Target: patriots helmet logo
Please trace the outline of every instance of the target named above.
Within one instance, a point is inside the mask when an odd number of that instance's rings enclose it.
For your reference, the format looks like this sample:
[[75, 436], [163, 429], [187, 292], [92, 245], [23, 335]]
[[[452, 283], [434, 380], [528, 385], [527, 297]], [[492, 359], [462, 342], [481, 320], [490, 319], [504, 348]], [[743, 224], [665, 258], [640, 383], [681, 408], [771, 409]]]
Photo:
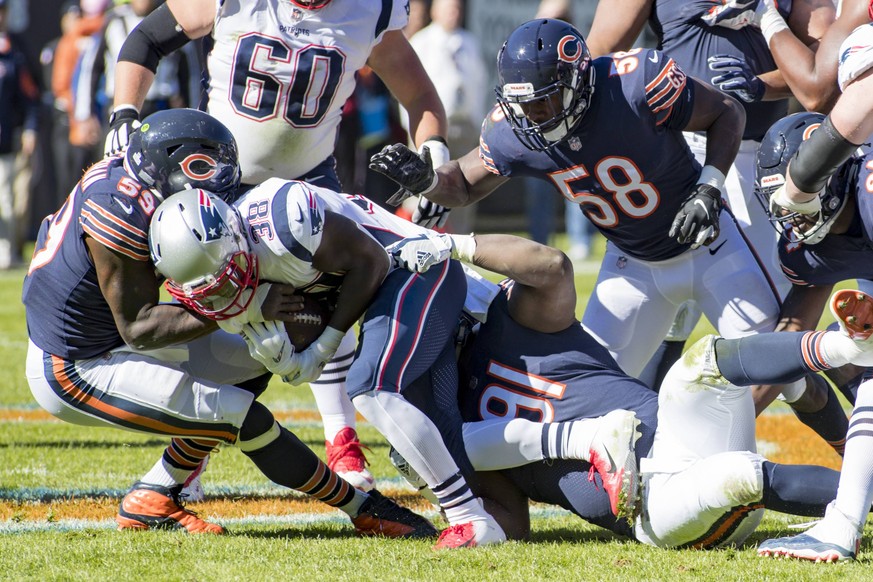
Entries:
[[224, 234], [228, 232], [228, 228], [224, 220], [213, 203], [209, 194], [203, 190], [199, 190], [198, 193], [200, 220], [205, 237], [204, 243], [219, 240]]

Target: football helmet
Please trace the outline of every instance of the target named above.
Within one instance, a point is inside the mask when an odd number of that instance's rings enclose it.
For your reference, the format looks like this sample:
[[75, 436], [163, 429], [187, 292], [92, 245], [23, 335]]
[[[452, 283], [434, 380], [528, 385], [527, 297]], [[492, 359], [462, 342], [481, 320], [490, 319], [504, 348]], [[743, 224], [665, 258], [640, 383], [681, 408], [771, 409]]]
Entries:
[[124, 161], [126, 170], [157, 193], [160, 198], [187, 188], [202, 188], [214, 193], [227, 195], [238, 187], [241, 177], [236, 141], [230, 131], [219, 121], [207, 113], [192, 109], [179, 108], [157, 112], [145, 118], [139, 128], [132, 133]]
[[168, 197], [157, 209], [149, 227], [149, 243], [151, 258], [158, 272], [167, 278], [166, 287], [172, 296], [198, 313], [215, 320], [227, 319], [245, 312], [258, 284], [258, 265], [256, 256], [250, 252], [240, 219], [235, 209], [210, 192], [200, 189], [182, 191]]
[[523, 24], [512, 32], [498, 53], [498, 85], [495, 90], [498, 101], [515, 134], [524, 146], [535, 151], [543, 151], [553, 148], [570, 137], [590, 105], [594, 87], [594, 72], [589, 51], [580, 31], [564, 21], [552, 19], [536, 19]]
[[824, 114], [809, 112], [800, 112], [785, 117], [772, 125], [763, 138], [757, 152], [755, 194], [769, 216], [771, 222], [779, 233], [787, 237], [790, 230], [791, 239], [810, 244], [816, 244], [824, 238], [844, 207], [847, 199], [846, 171], [854, 171], [857, 175], [857, 164], [847, 161], [819, 195], [821, 202], [821, 212], [810, 215], [789, 211], [771, 201], [772, 194], [785, 183], [788, 165], [801, 145], [824, 120]]

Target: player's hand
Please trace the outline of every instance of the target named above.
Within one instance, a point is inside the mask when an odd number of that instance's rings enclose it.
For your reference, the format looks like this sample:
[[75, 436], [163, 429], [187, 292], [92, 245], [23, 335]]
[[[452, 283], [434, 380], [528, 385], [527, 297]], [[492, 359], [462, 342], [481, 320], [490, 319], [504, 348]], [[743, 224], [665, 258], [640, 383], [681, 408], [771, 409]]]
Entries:
[[282, 376], [296, 372], [300, 367], [295, 359], [295, 350], [283, 324], [273, 321], [258, 323], [248, 323], [242, 326], [240, 334], [246, 342], [251, 356], [266, 367], [269, 371], [277, 375]]
[[782, 216], [787, 211], [807, 215], [814, 215], [822, 211], [820, 193], [815, 196], [811, 199], [805, 202], [798, 202], [788, 197], [786, 184], [783, 184], [772, 193], [770, 197], [769, 206], [771, 216], [776, 217]]
[[752, 71], [747, 62], [743, 59], [727, 55], [712, 55], [707, 60], [709, 69], [715, 73], [721, 73], [711, 78], [711, 83], [720, 90], [736, 97], [747, 103], [759, 102], [763, 99], [766, 87], [764, 83]]
[[450, 209], [434, 202], [420, 195], [417, 207], [411, 216], [411, 221], [416, 224], [430, 229], [443, 227], [449, 217]]
[[383, 147], [381, 151], [371, 157], [369, 164], [369, 168], [386, 176], [400, 185], [400, 189], [388, 199], [387, 203], [393, 206], [398, 206], [406, 198], [428, 192], [435, 187], [437, 180], [432, 164], [429, 147], [423, 147], [421, 154], [415, 152], [400, 143]]
[[327, 327], [318, 338], [308, 348], [294, 355], [293, 360], [294, 369], [282, 374], [282, 381], [294, 385], [312, 382], [320, 376], [325, 366], [334, 356], [342, 340], [346, 333], [331, 327]]
[[453, 246], [450, 236], [441, 234], [423, 234], [416, 237], [403, 239], [385, 248], [396, 267], [419, 273], [424, 273], [432, 266], [446, 260], [451, 256]]
[[[749, 26], [760, 27], [762, 16], [767, 10], [776, 10], [776, 0], [726, 0], [722, 5], [714, 7], [700, 17], [708, 26], [720, 26], [736, 30]], [[786, 12], [791, 12], [791, 0], [779, 0], [779, 6]]]
[[721, 190], [708, 184], [697, 184], [691, 194], [687, 197], [675, 218], [669, 231], [669, 236], [676, 239], [680, 244], [691, 243], [691, 248], [695, 249], [702, 245], [708, 245], [715, 241], [719, 235], [719, 217], [722, 206]]
[[109, 129], [104, 146], [104, 155], [109, 156], [119, 153], [125, 149], [129, 143], [130, 136], [136, 129], [140, 127], [139, 113], [133, 106], [122, 106], [112, 111], [109, 121]]

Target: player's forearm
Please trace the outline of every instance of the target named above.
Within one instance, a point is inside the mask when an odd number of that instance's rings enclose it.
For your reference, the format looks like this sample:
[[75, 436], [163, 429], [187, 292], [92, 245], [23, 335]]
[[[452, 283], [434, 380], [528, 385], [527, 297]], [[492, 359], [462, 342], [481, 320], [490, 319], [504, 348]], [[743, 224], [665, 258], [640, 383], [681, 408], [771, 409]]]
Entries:
[[572, 269], [569, 260], [562, 251], [517, 236], [502, 234], [475, 235], [476, 249], [473, 260], [474, 265], [510, 278], [523, 285], [538, 288], [542, 287], [553, 288], [559, 285], [568, 278], [572, 281]]
[[413, 104], [411, 109], [407, 109], [409, 116], [409, 134], [417, 148], [430, 138], [436, 136], [445, 138], [447, 134], [447, 123], [444, 108], [435, 93], [424, 95]]
[[116, 64], [115, 75], [115, 85], [114, 108], [123, 105], [133, 105], [138, 111], [142, 109], [145, 97], [154, 80], [155, 74], [145, 67], [128, 61], [121, 61]]
[[833, 285], [819, 286], [801, 286], [793, 285], [786, 297], [780, 311], [780, 318], [774, 331], [799, 331], [814, 330], [817, 326], [832, 289]]
[[826, 112], [834, 103], [839, 93], [836, 83], [836, 63], [822, 67], [817, 66], [817, 53], [805, 45], [788, 29], [773, 35], [770, 45], [772, 54], [781, 74], [794, 97], [808, 110]]
[[125, 343], [134, 348], [142, 350], [156, 349], [176, 344], [187, 342], [217, 330], [217, 324], [213, 321], [193, 313], [178, 304], [158, 304], [142, 309], [135, 320], [125, 325], [119, 326], [119, 331]]
[[341, 331], [348, 331], [364, 313], [378, 291], [388, 273], [389, 267], [388, 255], [383, 251], [381, 257], [374, 257], [371, 261], [363, 262], [346, 272], [337, 300], [336, 307], [330, 318], [329, 326]]

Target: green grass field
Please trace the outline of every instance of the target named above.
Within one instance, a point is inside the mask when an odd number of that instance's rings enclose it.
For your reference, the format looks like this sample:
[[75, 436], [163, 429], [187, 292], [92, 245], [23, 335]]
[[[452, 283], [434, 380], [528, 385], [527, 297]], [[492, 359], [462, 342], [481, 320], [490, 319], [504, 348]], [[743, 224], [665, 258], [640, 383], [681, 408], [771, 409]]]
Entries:
[[[163, 439], [111, 429], [84, 429], [52, 420], [41, 412], [31, 396], [23, 375], [27, 339], [20, 296], [24, 270], [0, 273], [0, 342], [5, 356], [0, 360], [0, 579], [7, 580], [427, 580], [539, 580], [871, 580], [870, 525], [859, 562], [842, 565], [823, 565], [759, 559], [753, 549], [760, 540], [792, 531], [787, 527], [805, 520], [771, 513], [744, 547], [717, 551], [666, 551], [626, 541], [586, 524], [563, 510], [534, 504], [532, 541], [454, 552], [433, 552], [430, 542], [356, 538], [343, 514], [322, 509], [268, 483], [239, 451], [228, 448], [214, 455], [204, 479], [208, 500], [191, 507], [228, 527], [227, 537], [191, 536], [178, 532], [116, 532], [113, 520], [118, 500], [128, 486], [152, 466], [166, 444]], [[321, 455], [324, 450], [321, 430], [309, 391], [274, 383], [261, 399], [297, 434]], [[380, 488], [433, 517], [440, 526], [444, 525], [434, 511], [398, 478], [387, 460], [387, 445], [371, 426], [361, 424], [361, 439], [371, 446], [370, 460]], [[580, 293], [579, 314], [594, 280], [595, 262], [576, 277]], [[698, 335], [709, 328], [701, 324]]]

